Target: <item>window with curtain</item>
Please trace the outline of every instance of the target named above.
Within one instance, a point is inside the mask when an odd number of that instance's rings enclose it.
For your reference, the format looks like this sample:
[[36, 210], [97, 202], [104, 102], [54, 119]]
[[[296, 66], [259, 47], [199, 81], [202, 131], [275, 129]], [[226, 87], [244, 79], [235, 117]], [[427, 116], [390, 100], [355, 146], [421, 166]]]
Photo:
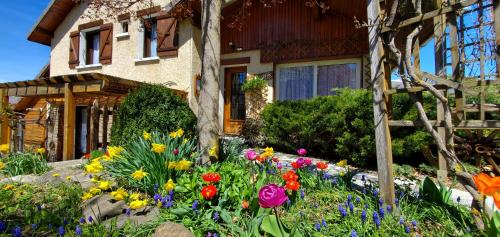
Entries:
[[348, 87], [356, 89], [357, 88], [361, 88], [361, 82], [360, 63], [356, 60], [345, 60], [338, 63], [332, 62], [322, 62], [310, 63], [302, 65], [284, 66], [278, 66], [277, 94], [278, 100], [293, 100], [308, 99], [317, 96], [325, 96], [333, 94], [332, 89]]

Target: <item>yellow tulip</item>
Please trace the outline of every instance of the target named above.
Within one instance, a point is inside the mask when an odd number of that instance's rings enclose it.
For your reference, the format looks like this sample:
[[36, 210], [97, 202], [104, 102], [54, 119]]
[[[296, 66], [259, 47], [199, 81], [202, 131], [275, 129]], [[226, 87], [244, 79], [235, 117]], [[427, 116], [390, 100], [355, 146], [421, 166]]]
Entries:
[[152, 145], [152, 151], [156, 153], [161, 153], [165, 151], [166, 149], [166, 145], [162, 144], [154, 143]]
[[266, 147], [264, 150], [264, 153], [261, 155], [265, 157], [270, 157], [274, 155], [274, 151], [272, 147]]
[[345, 159], [343, 160], [342, 160], [336, 163], [337, 166], [341, 167], [345, 167], [347, 164], [347, 160]]
[[172, 179], [169, 179], [167, 183], [164, 186], [164, 187], [166, 191], [170, 191], [174, 189], [175, 188], [175, 184]]
[[217, 155], [217, 145], [213, 145], [210, 149], [209, 152], [209, 156], [214, 157], [218, 156]]
[[136, 180], [140, 180], [147, 176], [148, 174], [148, 173], [143, 171], [142, 168], [138, 170], [137, 170], [131, 174], [132, 178], [134, 178]]
[[118, 201], [123, 200], [128, 196], [128, 194], [125, 189], [121, 188], [117, 189], [117, 190], [110, 193], [114, 200]]

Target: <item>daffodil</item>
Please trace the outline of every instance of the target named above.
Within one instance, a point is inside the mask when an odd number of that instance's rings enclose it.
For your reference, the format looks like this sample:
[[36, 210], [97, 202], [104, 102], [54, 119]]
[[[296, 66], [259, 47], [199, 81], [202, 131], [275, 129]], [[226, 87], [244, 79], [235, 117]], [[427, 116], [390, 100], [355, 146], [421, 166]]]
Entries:
[[100, 162], [98, 161], [100, 160], [93, 159], [90, 164], [86, 165], [84, 168], [86, 173], [97, 173], [101, 172], [104, 168]]
[[117, 189], [117, 190], [110, 193], [114, 200], [118, 201], [123, 200], [128, 196], [128, 194], [125, 189], [121, 188]]
[[100, 181], [98, 184], [98, 188], [104, 191], [111, 189], [111, 182], [109, 181]]
[[156, 153], [161, 153], [165, 151], [166, 149], [166, 145], [162, 144], [154, 143], [152, 145], [152, 151]]
[[61, 175], [58, 173], [53, 173], [52, 176], [55, 177], [59, 177]]
[[148, 174], [148, 173], [143, 171], [142, 168], [140, 169], [135, 171], [131, 174], [132, 178], [134, 178], [136, 180], [140, 180], [147, 176]]
[[178, 130], [174, 132], [170, 132], [169, 135], [171, 138], [182, 137], [184, 134], [184, 130], [181, 128], [178, 129]]
[[177, 170], [187, 170], [191, 167], [192, 163], [193, 162], [184, 159], [182, 160], [180, 160], [177, 164], [175, 168]]
[[9, 144], [1, 144], [0, 147], [0, 152], [5, 153], [7, 153], [9, 150]]
[[40, 148], [38, 148], [36, 152], [41, 155], [42, 155], [46, 153], [46, 149], [42, 147]]
[[343, 160], [342, 160], [336, 163], [337, 166], [341, 167], [345, 167], [347, 164], [347, 160], [345, 159]]
[[82, 196], [82, 201], [85, 201], [92, 198], [94, 196], [93, 194], [89, 192], [85, 192]]
[[184, 138], [182, 144], [186, 144], [189, 140], [190, 139]]
[[264, 153], [261, 155], [265, 157], [270, 157], [274, 155], [274, 151], [272, 147], [266, 147], [264, 150]]
[[119, 146], [108, 146], [107, 151], [107, 153], [110, 158], [114, 158], [120, 154], [120, 153], [124, 151], [124, 148]]
[[143, 138], [146, 140], [151, 140], [152, 136], [150, 135], [152, 134], [145, 131], [143, 131]]
[[210, 149], [209, 152], [209, 156], [214, 157], [216, 157], [217, 153], [217, 145], [213, 145]]
[[147, 200], [135, 200], [131, 202], [130, 203], [129, 205], [130, 209], [139, 209], [145, 207], [147, 204], [148, 203]]
[[167, 183], [164, 186], [164, 187], [166, 191], [170, 191], [174, 189], [175, 188], [175, 184], [172, 179], [169, 179]]
[[66, 176], [66, 180], [71, 181], [72, 179], [72, 177], [70, 176]]
[[[168, 162], [168, 167], [166, 168], [171, 169], [175, 169], [177, 165], [177, 162], [171, 161], [169, 162]], [[166, 166], [167, 164], [167, 163], [165, 164]]]
[[94, 195], [100, 194], [101, 193], [101, 189], [100, 189], [96, 187], [91, 187], [93, 188], [90, 188], [88, 192]]
[[141, 194], [139, 193], [133, 193], [130, 195], [130, 199], [133, 200], [139, 200], [141, 196]]
[[15, 188], [14, 185], [10, 184], [5, 184], [7, 185], [3, 185], [5, 186], [1, 189], [6, 190], [13, 190]]
[[6, 164], [5, 166], [5, 163], [0, 161], [0, 170], [5, 168]]

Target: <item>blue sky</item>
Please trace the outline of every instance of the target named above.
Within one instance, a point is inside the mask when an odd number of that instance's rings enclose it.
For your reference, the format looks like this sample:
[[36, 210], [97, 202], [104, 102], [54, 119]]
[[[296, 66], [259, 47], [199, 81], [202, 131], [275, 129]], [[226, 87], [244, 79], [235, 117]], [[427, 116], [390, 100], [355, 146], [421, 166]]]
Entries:
[[28, 41], [27, 38], [28, 33], [37, 20], [40, 15], [48, 4], [49, 0], [17, 0], [13, 1], [3, 0], [0, 5], [0, 27], [3, 31], [2, 37], [0, 37], [0, 53], [3, 57], [0, 57], [0, 82], [23, 80], [29, 80], [34, 78], [43, 66], [49, 62], [50, 47]]

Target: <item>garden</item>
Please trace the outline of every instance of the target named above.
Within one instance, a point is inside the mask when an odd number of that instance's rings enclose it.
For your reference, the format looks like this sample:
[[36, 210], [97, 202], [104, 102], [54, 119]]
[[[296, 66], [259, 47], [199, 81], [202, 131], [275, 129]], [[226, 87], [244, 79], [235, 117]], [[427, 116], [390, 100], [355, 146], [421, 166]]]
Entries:
[[[113, 145], [90, 153], [73, 165], [72, 172], [47, 163], [43, 147], [21, 154], [8, 152], [8, 144], [1, 145], [0, 180], [0, 236], [285, 236], [499, 236], [500, 216], [498, 211], [483, 216], [486, 225], [483, 231], [474, 226], [473, 215], [482, 215], [462, 200], [452, 198], [453, 179], [447, 185], [436, 181], [432, 176], [416, 180], [416, 187], [409, 182], [397, 185], [394, 204], [386, 205], [382, 201], [377, 182], [371, 179], [368, 171], [373, 163], [374, 149], [370, 111], [358, 105], [372, 102], [366, 91], [347, 90], [339, 92], [342, 96], [322, 97], [307, 101], [274, 103], [267, 106], [262, 114], [262, 132], [267, 139], [260, 144], [249, 144], [238, 138], [221, 139], [219, 151], [213, 147], [205, 149], [217, 159], [205, 164], [199, 161], [204, 150], [198, 149], [194, 130], [195, 118], [186, 103], [157, 86], [146, 86], [128, 96], [118, 112], [119, 116], [112, 129]], [[423, 146], [433, 146], [423, 131], [401, 131], [395, 142], [401, 144], [397, 159], [404, 160], [419, 156]], [[478, 170], [474, 180], [483, 198], [492, 195], [495, 207], [500, 208], [500, 179]], [[395, 112], [407, 117], [416, 116], [412, 109], [405, 109], [406, 98], [399, 98], [400, 106]], [[29, 182], [13, 178], [21, 176], [38, 177], [47, 182]], [[406, 152], [404, 143], [420, 144]], [[151, 102], [152, 98], [164, 98], [165, 103]], [[292, 155], [293, 159], [284, 159], [282, 151]], [[399, 171], [399, 178], [406, 179], [404, 172]], [[416, 165], [410, 161], [406, 165]]]

